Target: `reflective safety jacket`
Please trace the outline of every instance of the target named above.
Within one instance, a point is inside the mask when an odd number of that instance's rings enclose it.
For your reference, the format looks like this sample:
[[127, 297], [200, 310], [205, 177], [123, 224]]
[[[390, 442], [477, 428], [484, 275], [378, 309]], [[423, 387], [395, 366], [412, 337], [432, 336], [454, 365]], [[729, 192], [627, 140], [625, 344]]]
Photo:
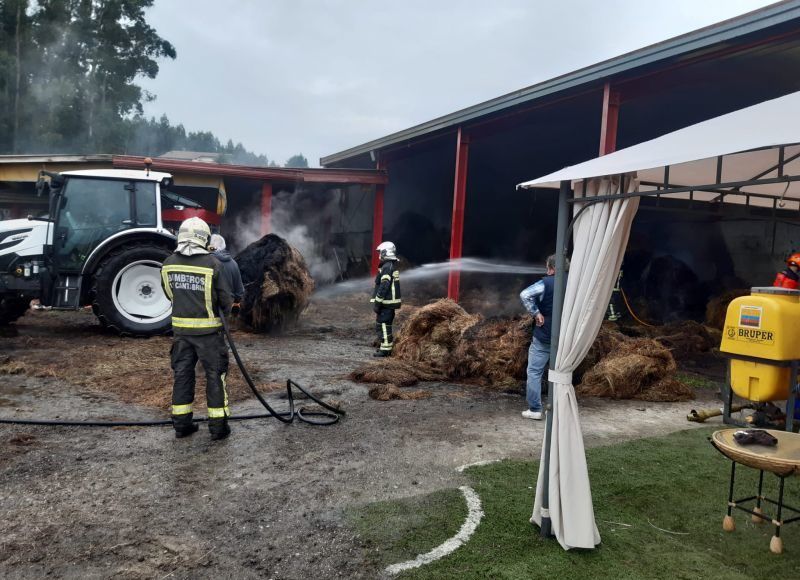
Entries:
[[790, 289], [798, 289], [800, 280], [800, 276], [789, 268], [788, 268], [778, 273], [772, 286]]
[[172, 325], [174, 334], [194, 335], [211, 334], [221, 329], [222, 325], [220, 316], [230, 312], [232, 301], [231, 292], [226, 279], [222, 272], [222, 266], [216, 258], [209, 254], [186, 256], [175, 253], [166, 259], [161, 269], [162, 279], [162, 286], [167, 296], [172, 302]]
[[378, 303], [385, 308], [392, 309], [399, 309], [401, 305], [400, 276], [397, 267], [397, 262], [393, 260], [386, 260], [381, 265], [380, 270], [375, 279], [375, 287], [370, 302]]

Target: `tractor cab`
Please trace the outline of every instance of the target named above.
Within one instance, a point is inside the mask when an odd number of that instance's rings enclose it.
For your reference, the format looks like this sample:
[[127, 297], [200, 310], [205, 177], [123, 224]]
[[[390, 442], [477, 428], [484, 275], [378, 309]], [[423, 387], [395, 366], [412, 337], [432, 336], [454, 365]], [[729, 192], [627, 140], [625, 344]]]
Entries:
[[160, 269], [164, 259], [175, 249], [175, 230], [183, 220], [197, 215], [213, 224], [219, 224], [219, 216], [202, 208], [198, 203], [170, 191], [172, 175], [151, 171], [109, 169], [72, 171], [57, 173], [42, 172], [37, 187], [40, 193], [49, 192], [49, 217], [0, 222], [0, 237], [10, 240], [0, 246], [0, 274], [0, 323], [9, 322], [23, 313], [31, 299], [38, 298], [43, 305], [61, 309], [74, 309], [90, 305], [102, 324], [125, 334], [146, 335], [159, 334], [170, 330], [171, 305], [160, 286]]

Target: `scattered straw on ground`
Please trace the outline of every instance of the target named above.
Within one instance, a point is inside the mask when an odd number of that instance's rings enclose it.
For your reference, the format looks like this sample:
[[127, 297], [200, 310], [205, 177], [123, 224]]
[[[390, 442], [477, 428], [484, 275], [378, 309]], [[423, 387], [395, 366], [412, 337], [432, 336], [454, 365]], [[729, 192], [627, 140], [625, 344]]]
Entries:
[[[60, 379], [95, 392], [115, 394], [123, 402], [168, 409], [171, 402], [172, 374], [170, 363], [170, 350], [172, 339], [168, 337], [154, 337], [146, 339], [124, 338], [107, 334], [97, 326], [92, 326], [62, 329], [57, 318], [46, 313], [40, 316], [30, 312], [25, 318], [52, 331], [46, 338], [28, 337], [0, 357], [0, 374], [22, 374], [35, 377]], [[227, 383], [230, 402], [246, 400], [252, 396], [235, 362], [231, 356]], [[199, 411], [205, 407], [205, 377], [202, 366], [198, 364], [195, 406]], [[268, 392], [283, 388], [283, 384], [258, 384], [260, 390]]]
[[373, 399], [380, 401], [399, 400], [415, 400], [428, 398], [432, 395], [429, 391], [421, 390], [416, 390], [412, 391], [406, 390], [402, 390], [394, 384], [376, 385], [369, 389], [369, 396]]
[[426, 365], [411, 363], [394, 358], [385, 358], [374, 362], [366, 363], [348, 375], [351, 380], [361, 383], [392, 384], [404, 387], [415, 385], [418, 381], [440, 381], [448, 379], [444, 373]]

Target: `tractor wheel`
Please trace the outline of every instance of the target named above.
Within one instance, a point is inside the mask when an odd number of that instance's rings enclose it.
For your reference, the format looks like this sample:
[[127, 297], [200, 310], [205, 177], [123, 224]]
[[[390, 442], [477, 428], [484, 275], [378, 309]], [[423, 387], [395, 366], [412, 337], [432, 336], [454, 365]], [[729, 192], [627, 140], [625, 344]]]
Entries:
[[102, 325], [123, 335], [148, 336], [165, 334], [171, 330], [171, 305], [162, 288], [160, 271], [163, 261], [170, 255], [170, 251], [162, 246], [151, 243], [126, 244], [110, 252], [101, 262], [93, 274], [92, 299], [92, 308]]
[[14, 298], [0, 298], [0, 326], [5, 326], [16, 320], [25, 314], [29, 307], [30, 299]]

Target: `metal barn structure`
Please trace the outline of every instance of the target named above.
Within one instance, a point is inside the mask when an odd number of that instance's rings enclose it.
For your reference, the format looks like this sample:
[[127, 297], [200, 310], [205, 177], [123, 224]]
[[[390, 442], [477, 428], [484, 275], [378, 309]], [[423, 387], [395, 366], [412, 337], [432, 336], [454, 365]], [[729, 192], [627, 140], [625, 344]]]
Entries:
[[[800, 0], [788, 0], [576, 71], [324, 157], [320, 162], [326, 168], [376, 168], [389, 174], [388, 184], [377, 186], [373, 209], [373, 246], [384, 236], [395, 241], [408, 262], [420, 264], [468, 256], [540, 263], [555, 248], [557, 203], [553, 195], [521, 195], [514, 186], [529, 178], [651, 139], [663, 134], [800, 89]], [[749, 285], [772, 274], [784, 251], [789, 250], [798, 234], [793, 218], [764, 207], [761, 221], [741, 222], [738, 208], [725, 204], [709, 205], [686, 220], [686, 203], [700, 202], [654, 198], [642, 201], [642, 214], [633, 229], [625, 269], [643, 278], [655, 259], [672, 260], [694, 277], [692, 293], [706, 303], [700, 287]], [[691, 235], [705, 251], [691, 256], [679, 254], [680, 240]], [[464, 274], [452, 270], [447, 285], [448, 296], [458, 300]]]

